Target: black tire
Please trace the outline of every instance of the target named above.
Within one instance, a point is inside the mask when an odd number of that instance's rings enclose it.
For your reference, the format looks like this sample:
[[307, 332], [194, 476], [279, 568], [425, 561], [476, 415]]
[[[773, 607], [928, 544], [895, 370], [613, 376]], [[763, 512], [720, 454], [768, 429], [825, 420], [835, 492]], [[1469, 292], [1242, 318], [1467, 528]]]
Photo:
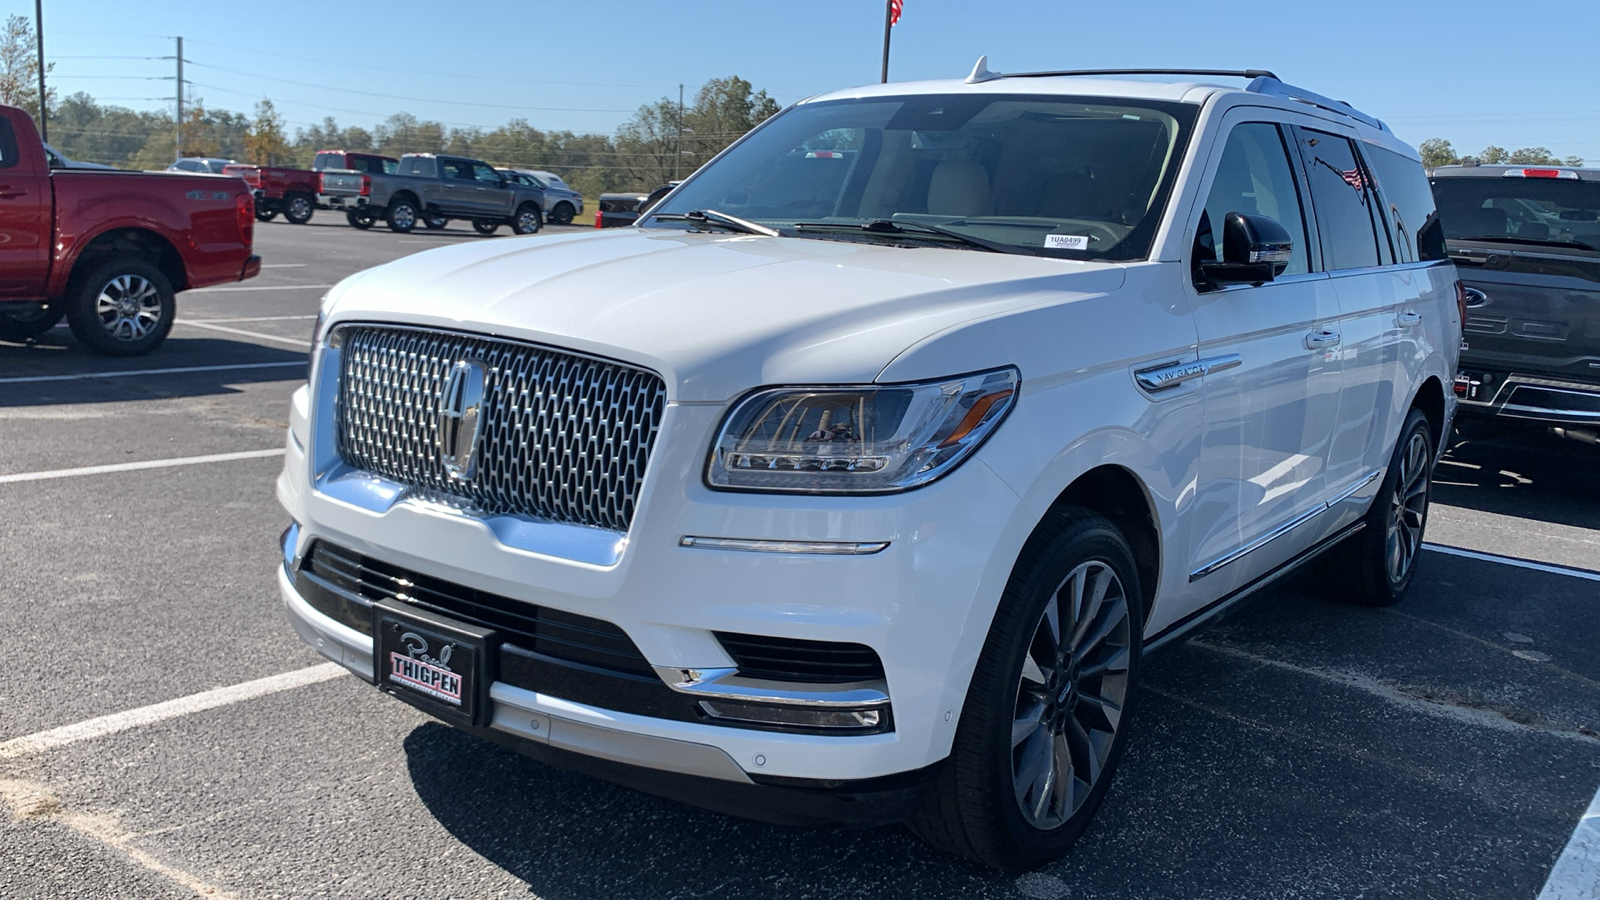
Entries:
[[346, 214], [347, 222], [349, 225], [360, 230], [367, 230], [373, 227], [375, 220], [371, 213], [354, 210], [347, 210]]
[[288, 222], [298, 225], [305, 224], [311, 220], [315, 211], [315, 199], [308, 194], [296, 192], [287, 194], [282, 203], [282, 211], [285, 218]]
[[1324, 561], [1325, 583], [1330, 596], [1340, 602], [1369, 607], [1391, 606], [1402, 598], [1414, 575], [1427, 521], [1435, 447], [1430, 423], [1422, 411], [1414, 408], [1408, 414], [1373, 503], [1362, 520], [1366, 527], [1329, 551]]
[[472, 224], [473, 228], [481, 235], [487, 236], [495, 234], [502, 223], [499, 219], [473, 219]]
[[527, 235], [537, 233], [543, 226], [543, 217], [538, 207], [531, 202], [522, 204], [515, 212], [512, 221], [512, 230], [519, 235]]
[[435, 215], [423, 219], [424, 224], [428, 230], [441, 230], [447, 227], [450, 221], [448, 217]]
[[82, 276], [73, 275], [65, 305], [66, 318], [76, 340], [101, 355], [124, 357], [144, 355], [156, 349], [165, 339], [173, 324], [176, 308], [174, 291], [166, 276], [151, 262], [136, 256], [120, 256], [103, 262]]
[[[919, 837], [939, 848], [1008, 872], [1031, 869], [1062, 856], [1084, 832], [1108, 789], [1125, 742], [1129, 707], [1142, 649], [1143, 608], [1133, 555], [1127, 540], [1108, 519], [1080, 508], [1067, 508], [1041, 524], [1023, 548], [1002, 597], [971, 682], [951, 752], [926, 792], [923, 807], [909, 825]], [[1107, 585], [1085, 624], [1071, 630], [1070, 649], [1062, 650], [1048, 623], [1064, 621], [1061, 595], [1096, 595], [1084, 585]], [[1091, 773], [1085, 782], [1073, 776], [1084, 769]], [[1044, 614], [1052, 606], [1058, 613], [1053, 621]], [[1107, 707], [1099, 698], [1120, 699]], [[1064, 770], [1066, 777], [1046, 777]]]
[[259, 200], [255, 202], [255, 208], [254, 213], [257, 220], [263, 222], [267, 222], [272, 220], [278, 215], [279, 211], [277, 207], [269, 202]]
[[570, 224], [576, 213], [575, 207], [569, 201], [559, 201], [551, 210], [549, 219], [553, 224], [564, 225]]
[[51, 305], [36, 308], [27, 312], [0, 312], [0, 340], [21, 343], [38, 337], [53, 328], [64, 316], [64, 309], [59, 305]]
[[413, 231], [419, 220], [419, 213], [415, 202], [408, 197], [402, 197], [396, 199], [392, 199], [387, 209], [387, 222], [391, 231], [404, 234]]

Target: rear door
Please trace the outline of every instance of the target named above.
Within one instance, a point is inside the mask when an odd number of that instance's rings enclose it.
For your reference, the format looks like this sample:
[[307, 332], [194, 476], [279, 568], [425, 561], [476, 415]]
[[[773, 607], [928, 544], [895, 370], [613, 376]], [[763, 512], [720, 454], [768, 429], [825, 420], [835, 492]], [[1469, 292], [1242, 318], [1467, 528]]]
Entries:
[[514, 205], [515, 194], [506, 181], [490, 166], [485, 163], [472, 161], [472, 169], [474, 178], [477, 183], [475, 207], [483, 216], [499, 218], [509, 218]]
[[439, 157], [438, 162], [440, 169], [439, 195], [436, 202], [442, 211], [451, 215], [470, 217], [478, 215], [482, 208], [478, 189], [479, 183], [474, 177], [472, 161], [463, 159], [446, 157]]
[[43, 171], [34, 171], [23, 163], [16, 134], [8, 117], [0, 116], [0, 299], [38, 299], [43, 297], [50, 261], [49, 253], [53, 228], [50, 175]]

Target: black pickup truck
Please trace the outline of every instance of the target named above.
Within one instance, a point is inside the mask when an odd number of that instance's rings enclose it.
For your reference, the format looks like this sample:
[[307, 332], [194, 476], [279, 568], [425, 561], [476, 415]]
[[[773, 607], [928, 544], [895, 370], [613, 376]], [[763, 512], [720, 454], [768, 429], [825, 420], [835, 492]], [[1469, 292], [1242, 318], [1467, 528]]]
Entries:
[[1449, 253], [1467, 288], [1467, 307], [1457, 389], [1461, 418], [1494, 417], [1592, 432], [1600, 428], [1600, 168], [1468, 165], [1433, 168], [1429, 174]]

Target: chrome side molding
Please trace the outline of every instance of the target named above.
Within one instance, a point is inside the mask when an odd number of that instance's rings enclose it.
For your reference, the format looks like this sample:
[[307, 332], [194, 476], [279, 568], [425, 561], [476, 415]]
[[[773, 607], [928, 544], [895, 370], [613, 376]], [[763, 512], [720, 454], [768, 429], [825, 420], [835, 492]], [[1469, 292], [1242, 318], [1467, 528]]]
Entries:
[[1374, 470], [1361, 478], [1357, 483], [1250, 542], [1201, 567], [1190, 574], [1188, 582], [1192, 583], [1209, 575], [1283, 536], [1357, 494], [1380, 477], [1383, 470]]
[[1237, 354], [1227, 354], [1185, 362], [1173, 362], [1135, 371], [1135, 377], [1140, 387], [1152, 393], [1170, 389], [1190, 380], [1242, 365], [1242, 358]]

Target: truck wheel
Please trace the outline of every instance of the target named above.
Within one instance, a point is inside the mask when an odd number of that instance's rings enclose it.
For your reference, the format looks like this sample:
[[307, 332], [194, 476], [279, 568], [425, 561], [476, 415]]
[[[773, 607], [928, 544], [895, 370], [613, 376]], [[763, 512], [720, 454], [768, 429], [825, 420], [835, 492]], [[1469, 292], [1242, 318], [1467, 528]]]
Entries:
[[276, 205], [266, 201], [256, 200], [254, 208], [255, 217], [258, 221], [265, 222], [273, 220], [278, 214], [279, 210]]
[[560, 201], [552, 208], [550, 216], [550, 221], [555, 224], [562, 225], [570, 224], [575, 214], [575, 208], [569, 201]]
[[473, 228], [481, 235], [487, 236], [495, 234], [502, 223], [500, 220], [492, 219], [473, 219], [472, 224]]
[[363, 212], [355, 210], [348, 210], [346, 215], [348, 224], [355, 228], [362, 230], [368, 230], [374, 225], [374, 219], [371, 213]]
[[64, 312], [59, 305], [52, 305], [25, 312], [0, 312], [0, 340], [20, 343], [36, 338], [54, 327], [64, 317]]
[[93, 351], [107, 356], [136, 356], [150, 353], [163, 342], [173, 324], [176, 308], [174, 292], [166, 276], [153, 264], [136, 256], [123, 256], [102, 263], [82, 278], [74, 277], [66, 303], [66, 316], [74, 337]]
[[1132, 688], [1142, 651], [1142, 602], [1130, 544], [1110, 521], [1085, 509], [1071, 508], [1042, 524], [1026, 544], [1005, 589], [969, 687], [951, 753], [931, 785], [911, 828], [928, 843], [987, 865], [1012, 872], [1035, 867], [1063, 855], [1085, 830], [1107, 791], [1125, 743]]
[[537, 233], [541, 229], [543, 222], [542, 216], [537, 206], [531, 203], [525, 203], [517, 209], [513, 219], [513, 230], [516, 234], [525, 235]]
[[315, 204], [311, 197], [302, 193], [293, 193], [286, 196], [283, 206], [283, 212], [286, 220], [293, 224], [304, 224], [310, 221], [315, 211]]
[[398, 233], [410, 233], [415, 227], [418, 221], [418, 211], [414, 202], [408, 199], [402, 199], [391, 200], [387, 213], [388, 225], [391, 231]]
[[1345, 603], [1375, 607], [1392, 605], [1402, 598], [1412, 578], [1420, 552], [1428, 514], [1435, 447], [1427, 418], [1419, 409], [1410, 410], [1378, 492], [1363, 520], [1366, 527], [1329, 551], [1324, 560], [1325, 582], [1332, 598]]
[[442, 230], [449, 224], [449, 218], [442, 216], [430, 216], [423, 220], [426, 227], [430, 230]]

